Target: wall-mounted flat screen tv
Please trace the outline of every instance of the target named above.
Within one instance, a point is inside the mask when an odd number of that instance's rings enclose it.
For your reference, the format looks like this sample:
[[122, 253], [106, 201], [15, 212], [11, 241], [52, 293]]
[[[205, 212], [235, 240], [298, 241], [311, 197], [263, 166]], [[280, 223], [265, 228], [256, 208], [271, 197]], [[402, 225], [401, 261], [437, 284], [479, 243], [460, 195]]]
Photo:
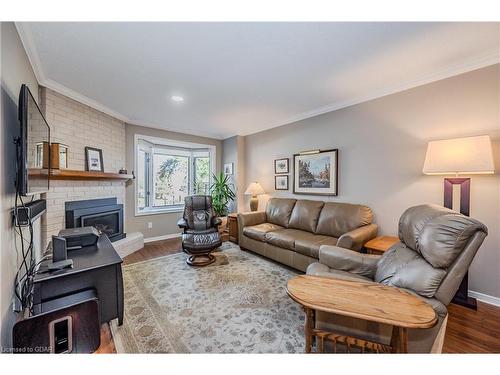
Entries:
[[18, 144], [18, 172], [17, 185], [18, 193], [24, 196], [37, 194], [49, 191], [50, 151], [50, 128], [28, 87], [23, 84], [21, 88], [19, 99], [19, 108], [20, 136]]

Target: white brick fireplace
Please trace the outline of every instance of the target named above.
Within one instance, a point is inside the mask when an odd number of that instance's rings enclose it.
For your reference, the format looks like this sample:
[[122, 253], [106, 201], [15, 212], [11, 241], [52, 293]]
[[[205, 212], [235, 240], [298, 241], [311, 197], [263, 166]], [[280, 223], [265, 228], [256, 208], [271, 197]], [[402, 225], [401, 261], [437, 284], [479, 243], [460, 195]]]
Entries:
[[[103, 150], [104, 171], [116, 173], [125, 166], [125, 123], [119, 120], [46, 88], [41, 88], [40, 96], [41, 100], [41, 106], [51, 130], [51, 142], [59, 142], [68, 146], [68, 169], [85, 171], [85, 146], [95, 147]], [[77, 180], [73, 181], [61, 180], [51, 180], [49, 192], [44, 195], [47, 201], [47, 213], [42, 220], [42, 240], [46, 240], [44, 248], [52, 236], [65, 227], [65, 202], [70, 201], [99, 198], [116, 197], [119, 203], [125, 203], [125, 181], [91, 181]]]

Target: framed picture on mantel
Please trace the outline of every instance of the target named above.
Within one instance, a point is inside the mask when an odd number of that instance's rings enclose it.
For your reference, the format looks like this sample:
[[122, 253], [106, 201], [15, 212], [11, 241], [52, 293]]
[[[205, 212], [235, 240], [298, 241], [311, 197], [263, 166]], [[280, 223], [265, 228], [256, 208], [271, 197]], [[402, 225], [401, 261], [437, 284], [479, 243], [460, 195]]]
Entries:
[[322, 151], [318, 150], [303, 152], [298, 154], [294, 154], [294, 173], [293, 192], [296, 194], [326, 195], [338, 196], [338, 149], [331, 149]]
[[103, 161], [102, 150], [100, 149], [89, 147], [85, 147], [85, 162], [86, 170], [89, 171], [100, 172], [104, 172]]

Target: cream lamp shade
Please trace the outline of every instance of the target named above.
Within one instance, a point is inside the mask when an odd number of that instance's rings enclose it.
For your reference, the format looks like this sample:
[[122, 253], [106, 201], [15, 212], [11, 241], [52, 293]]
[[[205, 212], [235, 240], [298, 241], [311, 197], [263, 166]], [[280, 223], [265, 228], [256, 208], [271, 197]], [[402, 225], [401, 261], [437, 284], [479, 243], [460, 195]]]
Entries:
[[244, 194], [246, 195], [250, 195], [255, 196], [265, 194], [265, 192], [259, 182], [252, 182], [248, 187], [245, 192]]
[[428, 143], [427, 151], [423, 169], [423, 173], [429, 175], [452, 174], [493, 174], [495, 169], [494, 166], [491, 141], [488, 135], [479, 136], [432, 141]]
[[251, 211], [257, 211], [258, 207], [258, 200], [257, 195], [261, 195], [266, 193], [265, 192], [262, 187], [258, 182], [252, 182], [248, 187], [245, 192], [244, 194], [247, 195], [251, 195], [252, 197], [250, 201], [250, 207]]

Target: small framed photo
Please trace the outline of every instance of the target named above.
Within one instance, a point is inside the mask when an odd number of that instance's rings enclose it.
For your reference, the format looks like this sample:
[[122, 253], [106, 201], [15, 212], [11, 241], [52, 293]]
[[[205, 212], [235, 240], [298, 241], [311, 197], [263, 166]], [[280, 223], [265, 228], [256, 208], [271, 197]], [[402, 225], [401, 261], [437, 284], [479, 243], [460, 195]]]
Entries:
[[87, 171], [104, 172], [103, 163], [102, 150], [100, 149], [89, 147], [85, 147], [85, 159], [86, 169]]
[[225, 163], [224, 166], [224, 174], [227, 175], [233, 175], [233, 163]]
[[287, 175], [283, 175], [285, 176], [275, 176], [275, 190], [288, 190], [289, 188], [289, 176]]
[[275, 175], [276, 174], [282, 174], [289, 173], [289, 158], [284, 158], [280, 159], [276, 159], [274, 162]]

